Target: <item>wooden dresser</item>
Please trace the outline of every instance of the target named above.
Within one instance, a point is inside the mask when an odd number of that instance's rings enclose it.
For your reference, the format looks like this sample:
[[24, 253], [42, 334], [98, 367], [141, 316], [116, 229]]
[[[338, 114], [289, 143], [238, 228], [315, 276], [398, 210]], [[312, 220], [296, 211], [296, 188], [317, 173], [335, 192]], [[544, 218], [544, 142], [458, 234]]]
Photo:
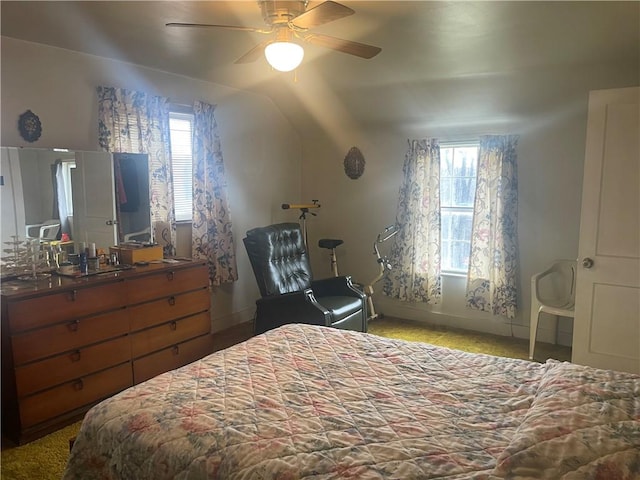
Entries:
[[174, 264], [156, 264], [76, 279], [56, 276], [36, 282], [16, 280], [2, 283], [2, 433], [17, 444], [25, 443], [79, 419], [92, 405], [126, 388], [164, 372], [197, 360], [211, 352], [209, 279], [206, 264], [195, 262], [182, 262]]

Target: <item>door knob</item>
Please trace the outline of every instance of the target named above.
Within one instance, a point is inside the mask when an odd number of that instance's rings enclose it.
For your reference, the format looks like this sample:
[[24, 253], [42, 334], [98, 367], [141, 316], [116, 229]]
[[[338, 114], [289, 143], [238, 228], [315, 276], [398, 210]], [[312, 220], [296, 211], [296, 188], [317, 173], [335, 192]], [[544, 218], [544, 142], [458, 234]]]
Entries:
[[582, 261], [582, 266], [585, 268], [589, 269], [593, 267], [594, 263], [593, 259], [589, 258], [590, 257], [585, 257]]

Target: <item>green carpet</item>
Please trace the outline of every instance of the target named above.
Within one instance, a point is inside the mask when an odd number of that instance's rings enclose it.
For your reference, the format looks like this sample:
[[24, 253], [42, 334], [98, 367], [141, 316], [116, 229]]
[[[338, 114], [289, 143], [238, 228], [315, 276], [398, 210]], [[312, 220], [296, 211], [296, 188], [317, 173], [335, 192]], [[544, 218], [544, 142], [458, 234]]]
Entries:
[[[381, 336], [429, 343], [476, 353], [485, 353], [500, 356], [524, 359], [528, 359], [528, 340], [433, 327], [415, 322], [390, 318], [383, 318], [372, 321], [369, 325], [369, 333]], [[60, 480], [69, 452], [69, 439], [75, 436], [79, 429], [79, 422], [20, 447], [13, 447], [3, 442], [0, 467], [1, 480]], [[570, 360], [570, 348], [538, 343], [536, 347], [536, 357], [540, 359], [553, 358], [560, 360]]]
[[10, 445], [3, 439], [0, 468], [0, 479], [5, 480], [60, 480], [68, 457], [69, 449], [69, 440], [77, 435], [81, 422], [78, 422], [27, 444], [17, 447]]
[[[474, 353], [483, 353], [498, 356], [522, 359], [528, 359], [529, 340], [493, 335], [426, 325], [418, 322], [385, 317], [371, 321], [367, 332], [380, 336], [434, 344], [445, 347], [457, 349]], [[536, 359], [542, 361], [551, 358], [563, 361], [570, 361], [572, 348], [558, 345], [554, 345], [538, 342], [536, 346]]]

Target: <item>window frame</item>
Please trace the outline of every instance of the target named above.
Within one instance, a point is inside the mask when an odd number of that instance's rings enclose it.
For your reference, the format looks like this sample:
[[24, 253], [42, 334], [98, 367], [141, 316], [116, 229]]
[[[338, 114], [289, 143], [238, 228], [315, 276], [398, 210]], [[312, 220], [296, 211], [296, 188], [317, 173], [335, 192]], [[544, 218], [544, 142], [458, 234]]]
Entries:
[[[193, 142], [195, 116], [192, 108], [177, 106], [172, 106], [169, 111], [170, 139], [172, 138], [171, 121], [175, 119], [180, 120], [189, 120], [191, 128], [191, 149], [190, 162], [183, 161], [179, 162], [182, 167], [193, 172], [193, 156], [194, 140]], [[176, 178], [182, 177], [176, 174], [176, 163], [174, 159], [173, 142], [170, 141], [170, 151], [172, 167], [172, 175], [174, 195], [174, 206], [175, 220], [177, 224], [189, 224], [193, 222], [193, 183], [190, 184], [191, 194], [191, 210], [188, 218], [184, 218], [176, 208], [176, 196], [177, 186]], [[186, 177], [192, 179], [192, 174]]]
[[[440, 153], [440, 205], [441, 227], [440, 237], [441, 251], [441, 275], [466, 277], [468, 274], [468, 269], [464, 270], [444, 268], [444, 251], [443, 224], [444, 212], [451, 213], [459, 212], [470, 213], [473, 221], [473, 217], [475, 205], [475, 190], [477, 178], [477, 172], [479, 151], [479, 140], [470, 140], [466, 141], [447, 141], [439, 143]], [[474, 199], [471, 206], [443, 206], [442, 199], [442, 194], [443, 174], [442, 176], [443, 158], [442, 151], [445, 149], [454, 149], [454, 156], [456, 148], [469, 148], [472, 147], [476, 148], [476, 160], [475, 171], [476, 175], [473, 177], [449, 176], [443, 177], [448, 179], [463, 178], [473, 178]], [[446, 242], [460, 241], [449, 237]], [[451, 193], [454, 192], [452, 183]], [[469, 238], [469, 245], [470, 247], [471, 238]]]

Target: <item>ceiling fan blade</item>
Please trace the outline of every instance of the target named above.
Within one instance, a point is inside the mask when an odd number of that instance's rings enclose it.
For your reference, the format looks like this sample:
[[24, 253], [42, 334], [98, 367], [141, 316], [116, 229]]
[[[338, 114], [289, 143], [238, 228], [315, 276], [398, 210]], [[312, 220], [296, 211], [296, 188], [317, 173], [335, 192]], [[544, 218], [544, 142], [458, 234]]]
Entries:
[[264, 41], [254, 47], [234, 62], [236, 64], [250, 63], [255, 61], [259, 59], [263, 55], [264, 49], [271, 41]]
[[291, 23], [296, 27], [302, 29], [310, 29], [330, 22], [350, 15], [356, 12], [352, 9], [336, 2], [329, 0], [322, 3], [317, 6], [306, 11], [293, 19]]
[[208, 28], [218, 28], [230, 30], [235, 30], [252, 32], [265, 33], [271, 33], [272, 29], [267, 30], [248, 27], [228, 25], [205, 24], [197, 23], [185, 23], [171, 22], [164, 25], [170, 27], [185, 27]]
[[303, 39], [310, 43], [367, 59], [369, 59], [377, 55], [383, 49], [374, 46], [325, 35], [312, 33], [310, 34], [304, 35]]

